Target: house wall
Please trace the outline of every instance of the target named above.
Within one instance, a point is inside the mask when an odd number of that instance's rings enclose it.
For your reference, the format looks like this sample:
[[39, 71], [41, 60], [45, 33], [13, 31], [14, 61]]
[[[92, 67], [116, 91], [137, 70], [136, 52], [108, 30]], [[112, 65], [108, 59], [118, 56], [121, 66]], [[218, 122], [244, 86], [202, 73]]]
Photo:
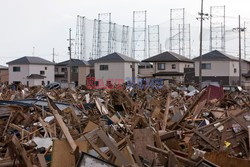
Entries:
[[[157, 62], [153, 64], [155, 68], [155, 71], [156, 73], [161, 72], [179, 72], [184, 73], [184, 69], [185, 67], [189, 67], [190, 68], [194, 66], [194, 64], [193, 63], [179, 62]], [[158, 63], [165, 63], [165, 70], [158, 70]], [[176, 64], [176, 69], [172, 69], [172, 64]]]
[[[29, 65], [10, 65], [8, 66], [9, 72], [9, 82], [10, 84], [16, 81], [16, 82], [20, 82], [25, 85], [27, 84], [27, 78], [25, 77], [29, 76]], [[21, 71], [20, 69], [20, 72], [13, 72], [13, 68], [14, 66], [19, 67], [20, 67]]]
[[[55, 78], [54, 80], [55, 76], [54, 67], [56, 66], [52, 65], [35, 65], [31, 64], [30, 66], [29, 64], [29, 70], [30, 74], [28, 75], [35, 74], [39, 74], [40, 76], [40, 71], [44, 71], [46, 73], [43, 75], [47, 77], [45, 78], [44, 79], [45, 85], [48, 84], [48, 80], [51, 83], [55, 82]], [[45, 70], [45, 67], [47, 67], [47, 70]], [[39, 81], [34, 81], [37, 82]]]
[[[235, 61], [202, 61], [202, 63], [211, 63], [211, 69], [203, 69], [202, 72], [202, 76], [208, 76], [208, 77], [212, 76], [216, 77], [220, 77], [224, 76], [231, 77], [239, 76], [239, 62]], [[199, 61], [196, 61], [195, 64], [195, 76], [198, 77], [199, 75]], [[236, 70], [236, 72], [234, 72], [234, 67]]]
[[9, 74], [8, 69], [0, 69], [0, 83], [6, 83], [4, 84], [8, 83], [9, 79]]
[[[28, 76], [32, 74], [39, 74], [40, 76], [40, 71], [45, 71], [44, 77], [45, 75], [46, 77], [44, 80], [45, 84], [47, 84], [49, 80], [51, 84], [53, 81], [54, 83], [54, 65], [9, 65], [9, 82], [10, 84], [16, 81], [16, 82], [20, 82], [25, 85], [27, 85], [27, 81], [29, 81], [29, 85], [31, 86], [30, 80], [27, 79], [27, 75]], [[13, 72], [13, 67], [16, 67], [14, 66], [22, 68], [21, 69], [20, 72]], [[45, 67], [47, 67], [47, 70], [45, 70]]]
[[[131, 63], [125, 62], [118, 63], [120, 62], [117, 62], [113, 63], [95, 63], [94, 68], [95, 66], [95, 72], [96, 82], [98, 79], [102, 79], [105, 85], [108, 79], [112, 79], [114, 80], [119, 79], [123, 79], [124, 81], [124, 83], [127, 79], [131, 79], [132, 77], [132, 68], [129, 66], [133, 64]], [[100, 65], [108, 65], [109, 67], [110, 68], [106, 71], [100, 71]], [[135, 76], [137, 79], [138, 71], [138, 63], [135, 63]]]
[[78, 77], [78, 81], [79, 85], [86, 85], [87, 80], [86, 76], [87, 78], [87, 76], [90, 72], [90, 67], [79, 67], [78, 70], [79, 70]]

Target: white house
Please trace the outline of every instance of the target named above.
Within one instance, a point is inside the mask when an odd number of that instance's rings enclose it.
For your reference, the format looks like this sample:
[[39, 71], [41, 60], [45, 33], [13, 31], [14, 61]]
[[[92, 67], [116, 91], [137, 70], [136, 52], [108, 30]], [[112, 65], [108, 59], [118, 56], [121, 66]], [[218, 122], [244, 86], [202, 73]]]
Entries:
[[115, 83], [116, 81], [118, 82], [123, 81], [121, 82], [132, 81], [134, 78], [137, 82], [138, 68], [138, 63], [140, 62], [132, 58], [119, 53], [114, 52], [116, 53], [113, 53], [95, 60], [94, 63], [95, 79], [99, 84], [104, 84], [104, 85], [108, 82]]
[[[239, 76], [239, 62], [238, 58], [221, 52], [217, 50], [212, 51], [202, 55], [202, 81], [205, 82], [217, 82], [222, 85], [236, 85], [238, 84]], [[199, 75], [199, 68], [200, 56], [193, 59], [195, 62], [195, 73], [196, 81], [198, 81]], [[245, 71], [241, 74], [247, 73], [247, 71]]]
[[45, 85], [54, 82], [54, 63], [51, 62], [47, 60], [43, 59], [39, 57], [23, 57], [18, 59], [8, 62], [9, 74], [9, 83], [17, 83], [15, 84], [21, 83], [24, 85], [30, 86], [41, 85]]
[[187, 68], [193, 68], [194, 64], [192, 60], [173, 52], [169, 52], [168, 51], [164, 52], [144, 60], [141, 62], [149, 63], [153, 63], [153, 66], [147, 66], [149, 67], [144, 69], [140, 67], [140, 71], [139, 75], [143, 76], [147, 76], [145, 77], [148, 78], [151, 76], [155, 78], [159, 78], [165, 80], [165, 82], [169, 82], [176, 81], [183, 82], [184, 80], [185, 74], [184, 69]]

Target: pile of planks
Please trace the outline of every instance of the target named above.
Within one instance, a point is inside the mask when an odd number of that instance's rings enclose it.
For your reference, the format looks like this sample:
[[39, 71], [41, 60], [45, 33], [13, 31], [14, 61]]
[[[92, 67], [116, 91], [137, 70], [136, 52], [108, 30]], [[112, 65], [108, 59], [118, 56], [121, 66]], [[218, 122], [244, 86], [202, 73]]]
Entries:
[[225, 93], [221, 87], [209, 86], [198, 93], [192, 86], [174, 85], [160, 89], [144, 89], [128, 88], [124, 85], [122, 89], [89, 90], [85, 88], [79, 88], [48, 90], [42, 87], [35, 87], [31, 88], [21, 87], [14, 91], [7, 87], [1, 88], [0, 99], [0, 166], [51, 166], [55, 167], [60, 166], [168, 166], [206, 166], [210, 167], [219, 166], [249, 166], [250, 162], [250, 100], [249, 93], [245, 91]]

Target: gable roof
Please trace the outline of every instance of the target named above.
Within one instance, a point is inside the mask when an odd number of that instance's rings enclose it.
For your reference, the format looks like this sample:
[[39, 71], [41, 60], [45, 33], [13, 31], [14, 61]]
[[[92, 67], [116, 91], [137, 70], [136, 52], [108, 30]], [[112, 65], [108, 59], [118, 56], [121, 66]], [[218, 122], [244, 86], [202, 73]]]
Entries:
[[110, 54], [109, 54], [103, 57], [99, 58], [95, 60], [94, 59], [94, 63], [103, 62], [134, 62], [138, 63], [140, 62], [132, 58], [122, 54], [115, 52]]
[[32, 74], [28, 76], [25, 78], [30, 79], [43, 79], [47, 77], [42, 75], [36, 74]]
[[143, 62], [188, 62], [192, 63], [194, 62], [190, 59], [185, 57], [173, 52], [165, 51], [167, 52], [164, 52], [149, 58], [144, 60], [141, 61]]
[[[207, 61], [238, 61], [238, 58], [228, 54], [223, 53], [217, 50], [214, 50], [212, 51], [202, 55], [202, 60]], [[201, 60], [200, 59], [200, 56], [197, 57], [192, 60], [197, 61]]]
[[86, 66], [90, 66], [90, 63], [86, 61], [78, 59], [70, 59], [72, 60], [67, 60], [56, 64], [56, 66], [69, 66], [71, 62], [71, 66], [80, 66], [85, 67]]
[[25, 56], [26, 57], [22, 57], [18, 59], [11, 61], [7, 63], [9, 65], [30, 64], [47, 65], [54, 65], [54, 63], [52, 62], [39, 57], [35, 57]]

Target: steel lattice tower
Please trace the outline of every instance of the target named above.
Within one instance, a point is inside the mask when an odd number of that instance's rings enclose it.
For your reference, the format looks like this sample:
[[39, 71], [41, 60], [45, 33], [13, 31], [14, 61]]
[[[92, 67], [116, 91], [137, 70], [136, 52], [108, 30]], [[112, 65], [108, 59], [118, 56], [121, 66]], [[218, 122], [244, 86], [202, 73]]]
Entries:
[[125, 55], [128, 55], [129, 39], [129, 26], [127, 26], [123, 25], [122, 30], [122, 40], [121, 49], [121, 53]]
[[98, 23], [99, 21], [95, 19], [93, 23], [93, 32], [92, 47], [92, 56], [91, 54], [92, 59], [97, 59], [98, 57], [97, 49], [98, 37], [98, 25], [99, 25]]
[[86, 46], [85, 31], [85, 17], [83, 17], [79, 15], [77, 17], [76, 31], [75, 48], [75, 58], [79, 59], [84, 60], [86, 56], [86, 49], [85, 51]]
[[211, 6], [210, 9], [210, 46], [210, 51], [215, 50], [219, 50], [223, 52], [225, 52], [225, 42], [226, 44], [225, 35], [225, 6]]
[[191, 58], [191, 31], [190, 24], [186, 24], [185, 26], [184, 33], [184, 44], [185, 42], [184, 47], [184, 52], [186, 57]]
[[177, 9], [170, 9], [170, 41], [169, 50], [173, 52], [179, 53], [181, 55], [185, 56], [185, 19], [185, 9], [183, 8], [179, 8]]
[[112, 43], [111, 39], [112, 37], [112, 28], [111, 17], [111, 13], [99, 13], [98, 16], [98, 33], [97, 50], [97, 56], [98, 58], [106, 55], [110, 53], [111, 53], [112, 45], [111, 47]]
[[147, 11], [134, 11], [133, 14], [133, 26], [132, 43], [132, 57], [139, 60], [146, 59], [147, 57]]
[[148, 56], [150, 57], [156, 55], [160, 53], [160, 40], [159, 29], [159, 25], [152, 25], [150, 26], [149, 24], [148, 29]]

